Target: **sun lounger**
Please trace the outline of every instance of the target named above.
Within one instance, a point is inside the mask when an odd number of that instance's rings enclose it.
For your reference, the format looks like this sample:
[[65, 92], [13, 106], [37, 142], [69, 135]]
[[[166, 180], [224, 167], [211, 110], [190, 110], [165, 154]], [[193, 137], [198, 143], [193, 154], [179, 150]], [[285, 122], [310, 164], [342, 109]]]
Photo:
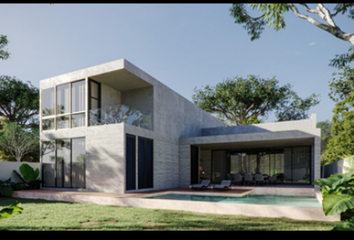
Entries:
[[221, 183], [221, 184], [216, 185], [212, 188], [215, 190], [225, 190], [230, 188], [231, 184], [231, 180], [223, 180]]
[[210, 184], [210, 180], [202, 180], [200, 184], [193, 184], [191, 187], [191, 188], [196, 189], [204, 189], [208, 188]]

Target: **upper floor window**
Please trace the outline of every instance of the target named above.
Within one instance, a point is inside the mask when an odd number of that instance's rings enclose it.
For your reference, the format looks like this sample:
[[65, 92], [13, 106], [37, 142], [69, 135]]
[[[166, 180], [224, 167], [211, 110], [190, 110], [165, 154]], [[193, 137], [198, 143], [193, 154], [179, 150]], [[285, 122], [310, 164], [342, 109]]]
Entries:
[[42, 92], [42, 116], [47, 116], [54, 115], [54, 88], [49, 88], [47, 89], [43, 89]]
[[72, 128], [76, 127], [85, 126], [85, 113], [86, 109], [85, 86], [85, 79], [80, 81], [74, 82], [67, 84], [60, 85], [55, 88], [42, 89], [42, 130], [50, 130], [68, 128]]
[[68, 84], [64, 84], [66, 85], [61, 85], [57, 87], [57, 114], [63, 114], [70, 113], [70, 85]]
[[85, 102], [86, 104], [85, 97], [85, 81], [80, 81], [72, 83], [72, 111], [73, 113], [83, 111], [85, 111]]

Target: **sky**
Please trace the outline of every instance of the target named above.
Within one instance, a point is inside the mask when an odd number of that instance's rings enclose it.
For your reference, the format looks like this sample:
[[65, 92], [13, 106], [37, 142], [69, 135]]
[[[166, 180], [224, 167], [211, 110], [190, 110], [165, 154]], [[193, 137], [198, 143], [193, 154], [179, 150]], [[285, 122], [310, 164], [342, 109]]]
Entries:
[[[223, 4], [0, 4], [0, 34], [7, 35], [9, 43], [6, 48], [11, 54], [10, 59], [0, 61], [0, 75], [14, 76], [37, 87], [40, 80], [104, 63], [124, 58], [192, 102], [193, 89], [200, 89], [207, 85], [214, 86], [226, 79], [238, 76], [245, 78], [252, 74], [265, 79], [275, 77], [281, 86], [290, 83], [299, 96], [304, 98], [314, 93], [321, 95], [321, 103], [310, 109], [309, 114], [316, 113], [318, 122], [332, 119], [335, 103], [328, 97], [329, 89], [328, 84], [338, 70], [328, 65], [336, 54], [346, 53], [350, 47], [349, 43], [339, 39], [317, 28], [305, 20], [298, 19], [291, 11], [285, 15], [286, 28], [279, 31], [266, 27], [260, 39], [253, 41], [242, 26], [234, 23], [234, 19], [230, 15], [231, 3]], [[353, 32], [353, 23], [344, 16], [334, 18], [343, 31]], [[275, 122], [274, 115], [269, 115], [263, 122]]]

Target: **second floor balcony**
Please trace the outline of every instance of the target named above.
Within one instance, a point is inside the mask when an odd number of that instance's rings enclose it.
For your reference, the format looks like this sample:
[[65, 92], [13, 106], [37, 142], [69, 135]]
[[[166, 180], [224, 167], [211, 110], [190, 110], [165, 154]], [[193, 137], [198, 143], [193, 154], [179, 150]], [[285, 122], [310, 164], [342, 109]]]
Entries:
[[144, 114], [139, 110], [126, 105], [118, 105], [109, 107], [89, 110], [89, 119], [88, 126], [97, 126], [101, 125], [110, 124], [124, 123], [139, 127], [150, 130], [153, 130], [152, 118], [152, 114]]

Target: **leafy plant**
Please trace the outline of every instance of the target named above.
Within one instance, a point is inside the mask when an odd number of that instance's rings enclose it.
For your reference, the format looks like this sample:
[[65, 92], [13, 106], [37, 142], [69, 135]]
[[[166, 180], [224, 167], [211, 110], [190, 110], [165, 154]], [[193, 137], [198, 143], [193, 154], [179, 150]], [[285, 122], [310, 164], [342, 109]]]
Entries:
[[[332, 175], [328, 178], [324, 178], [316, 180], [314, 184], [321, 186], [321, 191], [323, 198], [322, 205], [325, 215], [332, 215], [345, 213], [354, 209], [354, 171], [348, 172], [350, 173]], [[354, 230], [354, 217], [351, 217], [342, 227], [332, 229], [334, 230], [344, 229], [349, 230]]]
[[[31, 189], [38, 189], [42, 181], [39, 179], [40, 173], [39, 169], [38, 168], [35, 170], [28, 164], [25, 163], [21, 165], [19, 169], [21, 173], [20, 175], [15, 169], [14, 171], [25, 184]], [[22, 177], [21, 175], [22, 173]]]
[[11, 197], [12, 193], [12, 189], [13, 190], [11, 186], [11, 178], [8, 179], [4, 181], [1, 181], [0, 179], [0, 196], [9, 197]]
[[343, 225], [344, 226], [337, 226], [332, 229], [332, 231], [347, 231], [349, 230], [354, 231], [354, 217], [349, 218], [351, 219], [347, 219]]
[[15, 203], [10, 206], [1, 210], [0, 211], [0, 219], [7, 218], [11, 216], [15, 213], [17, 212], [22, 213], [23, 209], [23, 208], [19, 206], [22, 203]]

